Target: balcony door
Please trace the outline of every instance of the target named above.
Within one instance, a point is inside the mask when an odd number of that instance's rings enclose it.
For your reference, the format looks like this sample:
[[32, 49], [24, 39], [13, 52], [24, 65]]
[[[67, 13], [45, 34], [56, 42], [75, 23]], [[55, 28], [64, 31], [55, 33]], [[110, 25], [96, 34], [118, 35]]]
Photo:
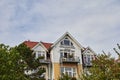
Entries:
[[74, 56], [75, 52], [76, 51], [71, 50], [67, 50], [69, 49], [65, 50], [67, 49], [63, 50], [60, 50], [60, 57], [63, 58], [69, 58], [71, 54], [72, 55]]

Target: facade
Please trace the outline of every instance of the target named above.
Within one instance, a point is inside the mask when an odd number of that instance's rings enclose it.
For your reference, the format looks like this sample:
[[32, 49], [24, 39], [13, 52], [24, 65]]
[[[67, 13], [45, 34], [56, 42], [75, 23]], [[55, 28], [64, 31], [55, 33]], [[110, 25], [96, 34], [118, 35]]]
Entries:
[[[70, 33], [67, 32], [61, 36], [56, 42], [52, 43], [41, 42], [25, 41], [24, 43], [33, 50], [36, 56], [36, 58], [41, 57], [40, 59], [40, 63], [42, 63], [44, 68], [46, 69], [46, 71], [45, 76], [46, 80], [58, 80], [61, 75], [63, 74], [67, 74], [72, 77], [76, 77], [77, 78], [83, 73], [85, 65], [88, 64], [86, 61], [88, 61], [91, 65], [90, 61], [93, 59], [95, 54], [93, 50], [89, 47], [88, 48], [84, 48], [80, 43], [76, 41]], [[86, 55], [90, 55], [90, 60], [89, 62], [89, 56]]]
[[86, 48], [85, 47], [82, 53], [82, 57], [83, 65], [83, 70], [85, 74], [89, 74], [88, 70], [91, 66], [92, 68], [92, 62], [90, 61], [95, 60], [96, 56], [96, 53], [89, 47]]

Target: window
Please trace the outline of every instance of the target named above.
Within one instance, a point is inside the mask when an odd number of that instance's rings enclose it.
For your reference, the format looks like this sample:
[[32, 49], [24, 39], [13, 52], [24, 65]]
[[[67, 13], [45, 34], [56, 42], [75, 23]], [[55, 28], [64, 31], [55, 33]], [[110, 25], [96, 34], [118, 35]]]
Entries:
[[87, 60], [88, 58], [87, 62], [90, 63], [91, 61], [91, 56], [89, 55], [87, 55]]
[[84, 63], [87, 63], [87, 60], [85, 55], [84, 58]]
[[70, 45], [70, 41], [67, 39], [64, 40], [64, 45]]
[[64, 55], [62, 50], [60, 50], [60, 57], [62, 58]]
[[42, 54], [40, 53], [38, 53], [38, 57], [42, 56]]
[[91, 64], [92, 59], [92, 55], [84, 55], [84, 63], [87, 64]]
[[61, 67], [61, 73], [64, 73], [64, 67]]
[[76, 76], [76, 72], [75, 68], [69, 67], [61, 67], [61, 74], [67, 74], [71, 77], [72, 77]]
[[62, 50], [60, 50], [60, 59], [61, 57], [68, 58], [69, 58], [71, 54], [73, 57], [75, 53], [75, 51], [74, 50], [66, 49]]
[[76, 74], [75, 68], [74, 67], [73, 70], [73, 78]]
[[65, 38], [62, 42], [61, 40], [61, 45], [72, 46], [73, 46], [73, 43], [67, 38]]
[[45, 54], [45, 51], [38, 51], [36, 55], [37, 58], [43, 56], [44, 58]]

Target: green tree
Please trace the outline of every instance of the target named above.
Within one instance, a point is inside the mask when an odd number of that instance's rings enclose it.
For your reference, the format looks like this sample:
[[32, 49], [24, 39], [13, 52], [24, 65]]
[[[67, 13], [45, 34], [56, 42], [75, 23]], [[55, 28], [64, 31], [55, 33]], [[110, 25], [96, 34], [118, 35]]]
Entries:
[[62, 74], [61, 77], [60, 76], [58, 80], [78, 80], [74, 77], [71, 77], [67, 74]]
[[72, 78], [68, 77], [70, 76], [66, 74], [62, 74], [60, 78], [59, 76], [59, 80], [70, 80]]
[[20, 63], [20, 58], [21, 58], [19, 54], [20, 53], [16, 53], [18, 52], [14, 49], [16, 48], [10, 48], [10, 47], [3, 44], [0, 44], [0, 80], [29, 80], [29, 78], [27, 78], [23, 72], [24, 65]]
[[[83, 74], [82, 79], [83, 80], [119, 80], [120, 78], [120, 63], [116, 62], [116, 59], [111, 57], [111, 55], [110, 54], [106, 54], [104, 51], [103, 54], [101, 54], [97, 55], [97, 58], [92, 62], [93, 64], [91, 68], [89, 68], [88, 72], [90, 73], [88, 74]], [[115, 52], [120, 56], [118, 51], [114, 48]], [[118, 47], [120, 50], [119, 44]]]
[[120, 57], [120, 52], [118, 50], [120, 50], [120, 45], [118, 43], [117, 45], [118, 49], [117, 48], [113, 48], [116, 53], [117, 53], [118, 57], [119, 59]]
[[45, 78], [39, 76], [42, 75], [45, 71], [45, 69], [39, 66], [41, 66], [41, 65], [39, 61], [39, 58], [37, 58], [36, 60], [35, 55], [32, 50], [23, 43], [19, 45], [16, 47], [17, 50], [20, 54], [22, 58], [22, 60], [27, 66], [25, 68], [26, 71], [32, 70], [30, 71], [36, 70], [36, 72], [35, 72], [30, 75], [28, 75], [31, 79], [32, 80], [42, 80]]

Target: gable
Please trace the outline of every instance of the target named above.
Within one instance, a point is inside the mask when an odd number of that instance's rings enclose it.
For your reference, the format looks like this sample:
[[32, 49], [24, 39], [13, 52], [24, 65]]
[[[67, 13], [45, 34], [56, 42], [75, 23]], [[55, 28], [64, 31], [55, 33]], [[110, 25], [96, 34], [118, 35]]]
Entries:
[[71, 45], [72, 47], [73, 44], [76, 45], [81, 49], [83, 49], [83, 48], [80, 43], [76, 40], [67, 32], [57, 40], [52, 46], [53, 47], [57, 45], [57, 44], [66, 45]]
[[85, 48], [85, 49], [82, 54], [85, 55], [95, 55], [96, 53], [89, 47]]
[[32, 48], [32, 50], [37, 51], [47, 51], [47, 50], [42, 44], [38, 43], [35, 47]]
[[60, 45], [67, 46], [73, 46], [73, 41], [67, 36], [60, 41]]
[[49, 50], [53, 44], [53, 43], [40, 42], [36, 42], [28, 40], [29, 41], [26, 41], [22, 42], [26, 45], [28, 46], [26, 47], [30, 47], [29, 48], [34, 50], [35, 48], [39, 48], [39, 46], [40, 46], [46, 50]]

